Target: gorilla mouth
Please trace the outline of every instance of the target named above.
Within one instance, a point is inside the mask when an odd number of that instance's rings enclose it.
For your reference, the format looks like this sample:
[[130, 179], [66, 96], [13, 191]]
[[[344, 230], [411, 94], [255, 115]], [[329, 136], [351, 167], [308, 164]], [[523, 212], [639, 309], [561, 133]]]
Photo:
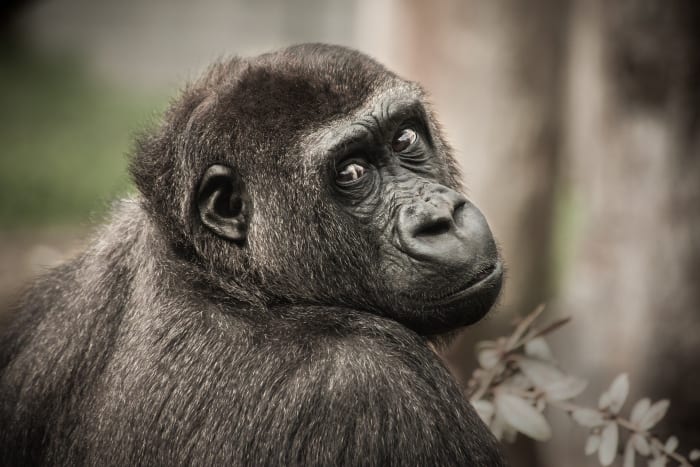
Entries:
[[477, 322], [488, 313], [498, 298], [502, 284], [503, 266], [499, 259], [495, 262], [481, 269], [458, 288], [443, 289], [436, 293], [428, 293], [424, 291], [408, 297], [403, 309], [404, 313], [399, 321], [423, 336], [442, 337], [449, 335], [454, 331]]
[[467, 283], [455, 290], [451, 290], [438, 295], [434, 295], [423, 298], [426, 302], [432, 305], [446, 305], [478, 293], [483, 290], [497, 283], [502, 274], [502, 263], [498, 261], [477, 272]]

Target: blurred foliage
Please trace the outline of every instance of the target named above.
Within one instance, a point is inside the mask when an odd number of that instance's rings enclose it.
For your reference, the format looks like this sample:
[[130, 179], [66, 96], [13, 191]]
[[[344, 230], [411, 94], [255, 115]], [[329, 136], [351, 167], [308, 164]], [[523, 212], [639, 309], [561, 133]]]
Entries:
[[130, 189], [130, 183], [126, 168], [134, 134], [153, 120], [166, 101], [165, 97], [146, 94], [106, 84], [92, 75], [76, 60], [69, 57], [39, 55], [25, 48], [4, 46], [0, 50], [0, 141], [2, 154], [0, 158], [0, 228], [79, 223], [94, 215], [99, 215], [108, 209], [112, 200]]
[[[597, 406], [581, 405], [575, 400], [584, 392], [588, 385], [586, 380], [568, 374], [562, 370], [545, 337], [570, 321], [570, 317], [562, 318], [543, 326], [535, 324], [545, 308], [543, 304], [534, 311], [520, 320], [509, 336], [477, 343], [477, 359], [481, 368], [476, 369], [467, 383], [465, 392], [476, 411], [498, 440], [514, 443], [519, 433], [538, 441], [549, 441], [554, 433], [546, 417], [551, 414], [545, 408], [551, 407], [568, 413], [576, 424], [585, 429], [587, 439], [584, 450], [586, 455], [598, 454], [598, 460], [601, 466], [611, 466], [618, 455], [624, 456], [624, 467], [635, 467], [635, 458], [650, 458], [649, 467], [665, 467], [671, 459], [674, 466], [691, 467], [689, 460], [700, 460], [700, 450], [694, 449], [686, 456], [677, 451], [679, 439], [672, 435], [664, 441], [653, 428], [663, 419], [669, 409], [670, 401], [664, 398], [653, 403], [648, 397], [640, 399], [630, 408], [623, 410], [630, 391], [629, 376], [625, 373], [619, 374], [606, 391], [599, 396]], [[625, 440], [624, 455], [621, 447]]]

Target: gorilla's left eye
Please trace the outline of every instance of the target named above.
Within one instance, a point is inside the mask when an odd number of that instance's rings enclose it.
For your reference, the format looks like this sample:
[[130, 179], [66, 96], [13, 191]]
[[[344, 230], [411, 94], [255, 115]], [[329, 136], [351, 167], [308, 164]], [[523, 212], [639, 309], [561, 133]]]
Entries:
[[352, 184], [361, 178], [366, 174], [367, 168], [360, 164], [355, 162], [347, 164], [340, 169], [336, 175], [336, 182], [340, 185], [348, 185]]
[[418, 138], [418, 134], [414, 129], [410, 128], [403, 128], [397, 132], [392, 141], [392, 147], [393, 151], [399, 153], [404, 151], [414, 144]]

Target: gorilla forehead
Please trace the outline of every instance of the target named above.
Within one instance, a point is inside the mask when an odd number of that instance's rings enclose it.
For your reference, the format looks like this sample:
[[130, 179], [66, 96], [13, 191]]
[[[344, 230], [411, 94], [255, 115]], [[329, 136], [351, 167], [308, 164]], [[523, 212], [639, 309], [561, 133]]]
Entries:
[[306, 128], [317, 127], [324, 122], [349, 113], [361, 106], [381, 86], [399, 79], [372, 59], [358, 52], [336, 46], [311, 45], [293, 47], [240, 62], [232, 84], [220, 103], [228, 116], [228, 120], [241, 129], [245, 127], [256, 130], [248, 135], [262, 137], [265, 141], [256, 141], [259, 146], [286, 146]]
[[378, 88], [375, 92], [365, 98], [364, 103], [354, 111], [336, 118], [325, 125], [307, 133], [302, 141], [301, 147], [312, 147], [320, 150], [316, 158], [306, 156], [306, 163], [315, 164], [319, 158], [323, 159], [327, 151], [341, 153], [345, 150], [352, 149], [353, 143], [366, 143], [375, 138], [385, 139], [387, 135], [383, 133], [394, 124], [399, 120], [405, 120], [412, 117], [425, 120], [428, 110], [425, 106], [423, 90], [416, 84], [398, 79], [393, 82], [391, 87]]

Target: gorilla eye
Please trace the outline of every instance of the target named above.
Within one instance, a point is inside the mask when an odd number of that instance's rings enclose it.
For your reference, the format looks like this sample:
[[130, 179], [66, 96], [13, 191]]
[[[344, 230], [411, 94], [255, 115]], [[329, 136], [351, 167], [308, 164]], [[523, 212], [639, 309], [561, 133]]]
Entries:
[[341, 185], [348, 185], [353, 183], [363, 177], [367, 173], [367, 168], [362, 165], [358, 163], [350, 163], [342, 167], [342, 168], [336, 175], [336, 182]]
[[418, 138], [418, 134], [414, 129], [410, 128], [405, 128], [398, 131], [394, 137], [392, 141], [392, 147], [393, 151], [398, 152], [403, 152], [416, 142]]

